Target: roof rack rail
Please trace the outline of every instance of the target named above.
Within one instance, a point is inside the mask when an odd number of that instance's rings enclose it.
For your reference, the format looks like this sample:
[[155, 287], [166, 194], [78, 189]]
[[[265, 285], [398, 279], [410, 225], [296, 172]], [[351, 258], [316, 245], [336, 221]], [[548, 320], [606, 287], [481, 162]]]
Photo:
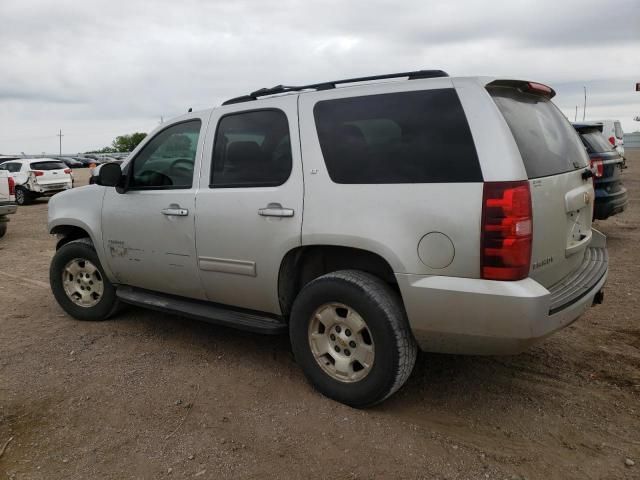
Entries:
[[270, 88], [262, 88], [253, 92], [248, 95], [232, 98], [222, 103], [222, 105], [226, 105], [256, 100], [257, 98], [276, 94], [306, 90], [323, 90], [332, 89], [341, 84], [353, 83], [406, 77], [410, 80], [443, 77], [449, 77], [447, 73], [441, 70], [421, 70], [417, 71], [405, 72], [372, 76], [360, 77], [325, 82], [299, 86], [292, 86], [280, 85]]

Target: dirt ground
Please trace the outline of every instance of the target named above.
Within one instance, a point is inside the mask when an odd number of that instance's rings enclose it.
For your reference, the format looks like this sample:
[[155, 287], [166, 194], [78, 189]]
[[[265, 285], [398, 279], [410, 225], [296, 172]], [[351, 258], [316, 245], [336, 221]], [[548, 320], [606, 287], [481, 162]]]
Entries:
[[[47, 200], [19, 209], [0, 244], [0, 449], [12, 437], [0, 459], [0, 479], [251, 478], [366, 479], [370, 478], [507, 479], [640, 479], [640, 228], [640, 152], [630, 151], [624, 181], [630, 193], [630, 209], [596, 226], [608, 236], [611, 269], [603, 305], [590, 309], [578, 322], [522, 355], [510, 357], [472, 357], [420, 354], [413, 376], [402, 390], [382, 405], [361, 412], [324, 398], [310, 387], [292, 358], [287, 337], [264, 337], [131, 307], [113, 320], [98, 323], [78, 322], [66, 316], [53, 299], [48, 286], [48, 267], [55, 241], [46, 232]], [[86, 181], [86, 170], [78, 173], [80, 181]], [[626, 458], [636, 463], [627, 467]]]

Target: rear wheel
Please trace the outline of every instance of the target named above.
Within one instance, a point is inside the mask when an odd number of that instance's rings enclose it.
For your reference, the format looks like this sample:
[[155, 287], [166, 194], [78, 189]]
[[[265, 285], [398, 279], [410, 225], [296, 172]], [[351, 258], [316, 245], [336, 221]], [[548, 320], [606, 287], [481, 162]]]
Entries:
[[0, 238], [1, 238], [6, 234], [7, 228], [7, 223], [5, 222], [0, 222]]
[[307, 378], [323, 394], [333, 399], [354, 407], [365, 407], [381, 402], [400, 388], [410, 375], [416, 360], [417, 348], [409, 327], [400, 298], [385, 282], [370, 274], [352, 269], [327, 274], [307, 284], [295, 300], [291, 313], [290, 332], [293, 351]]
[[50, 283], [54, 296], [62, 308], [70, 315], [79, 320], [104, 320], [110, 317], [115, 312], [119, 305], [114, 286], [109, 281], [105, 275], [97, 255], [89, 239], [79, 239], [70, 242], [59, 248], [52, 260], [50, 268]]
[[20, 205], [25, 205], [30, 204], [33, 198], [30, 192], [26, 189], [22, 187], [16, 187], [15, 192], [15, 199], [17, 204]]

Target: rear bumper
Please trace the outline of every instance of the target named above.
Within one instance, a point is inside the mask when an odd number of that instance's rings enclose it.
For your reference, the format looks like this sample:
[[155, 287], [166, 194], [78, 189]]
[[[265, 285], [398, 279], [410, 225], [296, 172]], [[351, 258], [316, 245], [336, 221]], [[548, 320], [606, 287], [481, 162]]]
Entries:
[[462, 354], [513, 354], [521, 352], [552, 333], [571, 324], [591, 306], [606, 282], [608, 271], [608, 260], [605, 246], [596, 246], [592, 243], [593, 254], [585, 255], [585, 260], [579, 269], [549, 289], [530, 278], [513, 282], [507, 282], [451, 277], [396, 274], [412, 331], [421, 349], [425, 351]]
[[30, 191], [38, 195], [52, 195], [56, 193], [70, 189], [73, 187], [72, 181], [69, 181], [62, 184], [46, 185], [48, 184], [39, 185], [41, 184], [32, 184], [30, 187]]
[[604, 189], [596, 188], [596, 198], [594, 208], [594, 218], [597, 219], [603, 220], [609, 217], [625, 210], [628, 204], [628, 197], [626, 188], [623, 187], [615, 193], [609, 193]]
[[[17, 210], [17, 206], [15, 203], [11, 202], [0, 202], [0, 217], [4, 217], [6, 215], [12, 214], [16, 212]], [[4, 221], [8, 221], [8, 219], [4, 218], [0, 218], [0, 222]]]

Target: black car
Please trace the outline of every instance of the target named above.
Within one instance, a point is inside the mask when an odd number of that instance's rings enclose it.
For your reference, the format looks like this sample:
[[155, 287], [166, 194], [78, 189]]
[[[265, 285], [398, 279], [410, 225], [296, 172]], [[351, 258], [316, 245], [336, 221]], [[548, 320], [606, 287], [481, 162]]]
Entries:
[[626, 210], [628, 202], [627, 191], [621, 180], [621, 174], [624, 164], [624, 160], [612, 146], [602, 133], [602, 124], [573, 123], [589, 155], [594, 176], [594, 186], [596, 197], [594, 208], [594, 218], [602, 220]]

